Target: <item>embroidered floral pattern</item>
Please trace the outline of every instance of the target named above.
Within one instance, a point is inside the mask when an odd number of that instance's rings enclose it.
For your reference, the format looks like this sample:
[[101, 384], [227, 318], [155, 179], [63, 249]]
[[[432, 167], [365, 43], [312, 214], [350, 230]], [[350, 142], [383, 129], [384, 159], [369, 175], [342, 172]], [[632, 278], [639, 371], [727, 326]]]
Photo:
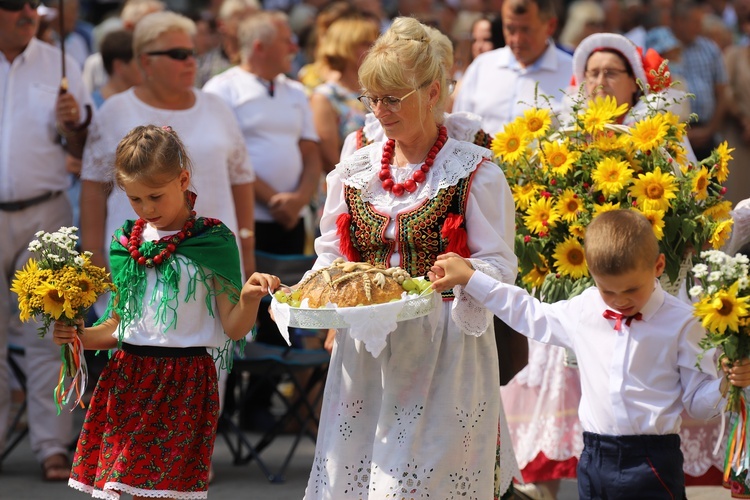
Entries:
[[347, 487], [344, 491], [348, 498], [359, 498], [368, 499], [369, 486], [372, 475], [372, 468], [371, 459], [366, 455], [357, 465], [345, 466], [347, 473]]
[[471, 431], [481, 420], [484, 414], [487, 402], [481, 402], [475, 409], [470, 412], [466, 412], [466, 411], [457, 407], [456, 407], [458, 419], [462, 429], [467, 429], [463, 440], [464, 448], [468, 450], [471, 445], [473, 432]]
[[354, 419], [361, 413], [363, 408], [362, 404], [363, 400], [357, 400], [350, 403], [342, 403], [342, 409], [338, 415], [341, 418], [339, 426], [339, 431], [345, 441], [352, 436], [353, 432], [352, 424]]
[[475, 499], [479, 497], [476, 487], [476, 478], [482, 471], [470, 471], [465, 468], [467, 467], [462, 467], [461, 471], [454, 474], [450, 474], [450, 479], [454, 487], [454, 491], [451, 495], [450, 500], [467, 498], [471, 499]]
[[312, 477], [314, 477], [314, 485], [315, 493], [318, 494], [327, 490], [328, 482], [327, 466], [328, 458], [323, 458], [320, 454], [316, 454], [312, 469]]
[[430, 498], [428, 485], [431, 478], [432, 469], [428, 470], [420, 467], [411, 461], [402, 467], [398, 467], [390, 470], [390, 475], [398, 481], [393, 489], [385, 495], [385, 499], [411, 500], [421, 498]]
[[397, 437], [399, 444], [403, 445], [407, 436], [408, 436], [413, 425], [422, 414], [423, 406], [419, 405], [415, 405], [410, 409], [399, 409], [397, 406], [395, 412], [397, 425], [400, 427]]

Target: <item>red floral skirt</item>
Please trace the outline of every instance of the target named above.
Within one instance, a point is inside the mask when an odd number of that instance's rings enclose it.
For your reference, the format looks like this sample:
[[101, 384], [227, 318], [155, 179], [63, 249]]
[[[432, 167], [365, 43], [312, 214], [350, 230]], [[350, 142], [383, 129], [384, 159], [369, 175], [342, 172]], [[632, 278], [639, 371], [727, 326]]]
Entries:
[[91, 494], [95, 497], [118, 499], [120, 492], [154, 498], [201, 499], [207, 497], [209, 467], [214, 444], [219, 413], [219, 403], [216, 368], [210, 355], [182, 357], [158, 357], [134, 355], [120, 350], [111, 359], [104, 370], [95, 389], [78, 442], [69, 483], [71, 487]]

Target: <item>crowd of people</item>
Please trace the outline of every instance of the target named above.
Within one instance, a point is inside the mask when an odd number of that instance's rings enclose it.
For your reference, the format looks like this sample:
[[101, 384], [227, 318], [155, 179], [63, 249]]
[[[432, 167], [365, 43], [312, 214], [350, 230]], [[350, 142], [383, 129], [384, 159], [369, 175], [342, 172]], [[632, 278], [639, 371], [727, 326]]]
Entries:
[[[630, 210], [597, 216], [586, 234], [586, 258], [597, 286], [576, 300], [553, 306], [536, 302], [516, 287], [515, 201], [489, 149], [493, 136], [543, 98], [561, 120], [572, 113], [571, 95], [612, 98], [626, 110], [622, 124], [634, 124], [650, 101], [666, 95], [688, 128], [684, 145], [689, 161], [703, 160], [725, 138], [735, 153], [725, 196], [734, 203], [735, 230], [727, 250], [739, 251], [750, 239], [750, 179], [744, 164], [750, 157], [750, 0], [661, 0], [345, 1], [217, 0], [201, 6], [158, 0], [128, 0], [112, 13], [103, 2], [0, 0], [0, 220], [10, 233], [0, 245], [0, 452], [3, 448], [15, 386], [7, 366], [8, 344], [24, 346], [30, 443], [46, 481], [65, 481], [81, 491], [108, 496], [204, 498], [212, 478], [211, 455], [227, 377], [217, 377], [233, 347], [256, 325], [256, 341], [281, 343], [281, 335], [259, 299], [280, 282], [256, 266], [255, 250], [287, 256], [315, 251], [317, 270], [341, 257], [431, 277], [444, 299], [437, 314], [401, 322], [376, 357], [343, 330], [320, 333], [331, 353], [314, 459], [305, 498], [389, 498], [403, 494], [435, 498], [555, 498], [560, 479], [578, 478], [580, 498], [600, 498], [609, 490], [628, 498], [649, 491], [683, 498], [686, 484], [721, 484], [722, 459], [709, 457], [719, 427], [711, 421], [726, 385], [750, 386], [750, 363], [717, 369], [710, 356], [696, 369], [700, 328], [687, 305], [653, 284], [665, 267], [649, 225]], [[80, 226], [80, 244], [123, 290], [96, 305], [97, 325], [84, 329], [58, 324], [50, 337], [38, 338], [34, 324], [21, 324], [10, 286], [14, 273], [27, 263], [35, 232]], [[52, 395], [59, 368], [59, 348], [80, 333], [87, 350], [119, 348], [100, 375], [73, 458], [68, 451], [73, 434], [72, 413], [57, 414]], [[643, 55], [650, 48], [668, 60], [673, 87], [653, 85]], [[645, 450], [658, 451], [622, 478], [609, 456], [636, 461]], [[681, 353], [655, 367], [640, 357], [659, 348]], [[612, 327], [632, 336], [635, 348], [600, 339]], [[196, 411], [163, 425], [163, 414], [176, 404]], [[259, 426], [268, 418], [269, 397], [253, 400]], [[177, 464], [189, 464], [181, 476], [166, 474]], [[579, 358], [578, 368], [565, 362], [571, 351]], [[203, 244], [217, 249], [212, 255], [197, 251]], [[619, 259], [615, 269], [600, 263]], [[629, 368], [615, 374], [609, 365]]]

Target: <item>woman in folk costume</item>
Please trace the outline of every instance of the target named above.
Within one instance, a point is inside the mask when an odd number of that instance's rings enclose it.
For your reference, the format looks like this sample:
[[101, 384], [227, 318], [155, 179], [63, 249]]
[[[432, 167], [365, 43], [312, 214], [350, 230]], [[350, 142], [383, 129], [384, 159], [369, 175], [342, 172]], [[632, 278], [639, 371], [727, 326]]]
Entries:
[[[555, 498], [560, 479], [575, 478], [577, 462], [583, 448], [582, 433], [577, 411], [581, 395], [579, 374], [577, 368], [567, 365], [565, 349], [529, 341], [529, 364], [506, 386], [501, 389], [517, 460], [527, 485], [518, 488], [533, 498]], [[621, 124], [631, 126], [645, 116], [650, 107], [674, 113], [682, 120], [686, 119], [684, 92], [671, 88], [666, 66], [662, 67], [663, 60], [651, 49], [644, 55], [633, 43], [621, 35], [609, 33], [598, 33], [585, 38], [576, 48], [573, 58], [573, 88], [566, 99], [566, 112], [573, 116], [575, 101], [586, 103], [596, 97], [613, 96], [618, 105], [627, 104], [627, 109], [620, 119]], [[688, 485], [692, 476], [702, 476], [711, 466], [709, 440], [715, 428], [685, 417], [681, 434]], [[683, 142], [687, 159], [696, 160], [686, 136]]]
[[[492, 498], [496, 447], [497, 426], [502, 410], [499, 397], [498, 362], [491, 317], [482, 305], [470, 300], [458, 290], [458, 296], [447, 295], [432, 315], [402, 322], [387, 337], [382, 350], [369, 351], [345, 329], [336, 335], [326, 387], [313, 467], [306, 491], [306, 499], [411, 497], [430, 498]], [[441, 124], [446, 93], [445, 70], [429, 30], [413, 18], [398, 18], [367, 54], [359, 73], [364, 95], [362, 99], [382, 125], [388, 140], [371, 144], [340, 163], [327, 179], [328, 195], [315, 248], [319, 256], [314, 269], [326, 267], [339, 257], [386, 267], [399, 265], [414, 276], [424, 275], [439, 254], [453, 250], [471, 259], [472, 264], [509, 283], [514, 281], [518, 266], [511, 247], [514, 236], [513, 201], [502, 171], [490, 161], [491, 151], [450, 138]], [[513, 452], [506, 443], [501, 451], [508, 458]]]
[[277, 277], [255, 273], [242, 285], [237, 243], [232, 232], [217, 219], [197, 217], [192, 210], [195, 195], [189, 191], [191, 166], [185, 148], [171, 127], [137, 126], [120, 143], [116, 151], [115, 174], [117, 185], [124, 190], [139, 220], [127, 222], [115, 232], [110, 248], [111, 271], [117, 289], [100, 324], [87, 329], [55, 323], [54, 340], [59, 344], [70, 343], [77, 334], [87, 350], [120, 348], [108, 363], [97, 383], [76, 449], [69, 486], [99, 498], [116, 499], [124, 492], [137, 498], [206, 498], [210, 465], [219, 413], [217, 374], [211, 350], [230, 362], [232, 341], [241, 341], [253, 326], [261, 298], [280, 284]]

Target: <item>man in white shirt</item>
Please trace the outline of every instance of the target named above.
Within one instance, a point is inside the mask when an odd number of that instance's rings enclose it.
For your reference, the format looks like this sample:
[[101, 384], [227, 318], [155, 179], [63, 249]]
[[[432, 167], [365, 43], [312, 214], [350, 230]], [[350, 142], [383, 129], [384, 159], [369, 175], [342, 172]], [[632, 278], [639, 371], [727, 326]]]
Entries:
[[59, 96], [61, 76], [61, 51], [34, 38], [39, 23], [38, 0], [0, 0], [0, 224], [5, 229], [0, 244], [0, 375], [0, 451], [4, 449], [10, 407], [7, 351], [10, 334], [16, 336], [25, 348], [26, 385], [31, 448], [42, 465], [45, 480], [67, 480], [70, 473], [67, 451], [72, 435], [72, 413], [64, 411], [57, 417], [53, 396], [60, 367], [60, 351], [49, 336], [40, 340], [37, 334], [37, 323], [19, 323], [17, 298], [8, 292], [15, 272], [23, 267], [31, 256], [27, 246], [38, 230], [52, 232], [73, 223], [70, 203], [64, 193], [70, 181], [64, 165], [66, 152], [80, 158], [87, 130], [74, 130], [83, 114], [81, 104], [89, 104], [90, 100], [84, 88], [78, 66], [70, 56], [66, 61], [68, 92]]
[[[554, 107], [558, 107], [563, 95], [563, 90], [568, 87], [572, 74], [572, 56], [557, 48], [551, 38], [557, 26], [557, 20], [552, 0], [506, 0], [502, 6], [503, 30], [507, 46], [480, 55], [471, 63], [463, 79], [452, 110], [473, 112], [482, 117], [484, 130], [493, 135], [535, 103], [535, 94], [550, 96]], [[539, 105], [545, 105], [544, 101], [538, 100]]]
[[[286, 15], [279, 12], [260, 12], [243, 21], [239, 29], [241, 63], [214, 77], [205, 84], [202, 90], [220, 96], [232, 109], [239, 123], [252, 162], [255, 168], [255, 219], [256, 249], [274, 254], [304, 254], [306, 235], [303, 217], [319, 183], [322, 170], [318, 140], [306, 94], [301, 84], [284, 76], [291, 70], [292, 60], [298, 49], [291, 32]], [[252, 408], [251, 426], [262, 428], [269, 424], [270, 415], [267, 411], [272, 391], [270, 386], [255, 392]], [[264, 308], [260, 309], [257, 321], [257, 340], [272, 343], [283, 342], [277, 328]]]

